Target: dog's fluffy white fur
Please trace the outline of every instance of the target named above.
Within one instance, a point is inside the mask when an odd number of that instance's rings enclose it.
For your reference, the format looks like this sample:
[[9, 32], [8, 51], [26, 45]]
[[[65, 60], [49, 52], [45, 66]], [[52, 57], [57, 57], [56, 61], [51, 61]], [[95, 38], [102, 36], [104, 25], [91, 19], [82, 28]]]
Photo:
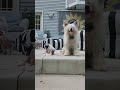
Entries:
[[49, 44], [45, 46], [46, 52], [48, 54], [54, 55], [55, 49], [51, 44]]
[[78, 46], [78, 21], [75, 22], [71, 24], [65, 23], [64, 23], [63, 27], [64, 25], [64, 45], [62, 49], [62, 54], [66, 56], [73, 55], [79, 55]]

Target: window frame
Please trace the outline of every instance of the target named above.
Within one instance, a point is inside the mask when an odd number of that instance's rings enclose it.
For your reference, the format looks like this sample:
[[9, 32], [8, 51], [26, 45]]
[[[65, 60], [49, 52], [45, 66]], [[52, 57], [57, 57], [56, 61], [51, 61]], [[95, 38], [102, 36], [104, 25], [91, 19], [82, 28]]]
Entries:
[[[6, 8], [2, 8], [2, 7], [0, 8], [0, 11], [19, 11], [19, 0], [13, 0], [12, 4], [13, 5], [12, 7], [11, 10], [7, 10], [11, 8], [8, 8], [6, 7]], [[6, 4], [8, 3], [6, 2]], [[1, 6], [3, 6], [1, 5]], [[3, 0], [2, 0], [3, 1]], [[7, 5], [8, 6], [8, 5]], [[4, 9], [4, 10], [3, 9]]]
[[[43, 31], [43, 11], [35, 11], [35, 30], [39, 31]], [[36, 29], [36, 15], [40, 15], [40, 29]]]

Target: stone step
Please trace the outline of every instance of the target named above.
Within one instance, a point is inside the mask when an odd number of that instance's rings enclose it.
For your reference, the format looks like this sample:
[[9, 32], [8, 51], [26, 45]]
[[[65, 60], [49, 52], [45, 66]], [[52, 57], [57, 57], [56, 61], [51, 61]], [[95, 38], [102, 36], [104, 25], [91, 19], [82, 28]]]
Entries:
[[105, 58], [106, 68], [107, 71], [120, 71], [120, 59], [112, 58]]
[[85, 74], [85, 53], [84, 51], [80, 51], [80, 56], [65, 56], [61, 55], [61, 54], [59, 50], [55, 52], [55, 55], [51, 55], [45, 54], [42, 53], [46, 51], [40, 50], [36, 50], [35, 53], [36, 53], [35, 58], [35, 73], [38, 74]]

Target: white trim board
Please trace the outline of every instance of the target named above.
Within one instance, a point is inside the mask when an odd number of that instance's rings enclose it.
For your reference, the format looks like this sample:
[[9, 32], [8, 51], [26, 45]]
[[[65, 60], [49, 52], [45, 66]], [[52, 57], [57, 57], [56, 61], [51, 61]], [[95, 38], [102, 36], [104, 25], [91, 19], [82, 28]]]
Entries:
[[19, 0], [13, 0], [14, 5], [13, 3], [14, 7], [13, 5], [13, 10], [18, 11], [19, 11]]
[[85, 10], [57, 10], [60, 11], [67, 11], [78, 12], [85, 12]]

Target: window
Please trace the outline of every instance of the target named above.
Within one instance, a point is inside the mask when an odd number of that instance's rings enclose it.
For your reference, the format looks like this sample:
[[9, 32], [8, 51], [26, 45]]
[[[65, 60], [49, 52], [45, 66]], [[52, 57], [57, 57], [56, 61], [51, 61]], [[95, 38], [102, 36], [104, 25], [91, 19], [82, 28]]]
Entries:
[[0, 0], [0, 10], [9, 11], [15, 10], [19, 10], [19, 0]]
[[42, 28], [42, 22], [41, 24], [42, 20], [42, 13], [36, 13], [35, 16], [35, 29], [37, 30], [41, 30]]
[[12, 10], [13, 8], [13, 0], [0, 0], [0, 10]]

